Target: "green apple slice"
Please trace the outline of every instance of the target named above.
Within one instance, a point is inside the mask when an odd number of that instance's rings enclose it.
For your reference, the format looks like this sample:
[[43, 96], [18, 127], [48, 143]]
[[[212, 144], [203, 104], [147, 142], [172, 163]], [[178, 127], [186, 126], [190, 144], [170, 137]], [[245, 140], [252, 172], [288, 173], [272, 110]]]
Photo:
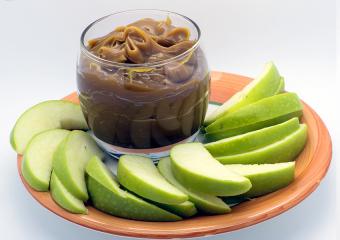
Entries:
[[194, 216], [197, 212], [197, 210], [194, 204], [195, 203], [193, 203], [189, 201], [185, 201], [185, 202], [178, 204], [165, 204], [161, 203], [153, 202], [152, 203], [166, 210], [182, 217], [187, 218]]
[[124, 155], [119, 158], [117, 172], [117, 176], [119, 181], [124, 187], [140, 196], [153, 201], [161, 203], [170, 204], [177, 204], [182, 203], [188, 200], [188, 196], [169, 183], [168, 183], [166, 179], [161, 175], [151, 159], [145, 157], [134, 155]]
[[57, 204], [68, 211], [72, 213], [85, 214], [87, 214], [87, 209], [82, 201], [71, 194], [65, 187], [58, 178], [54, 172], [53, 170], [51, 177], [51, 185], [50, 189], [52, 197]]
[[23, 113], [17, 121], [11, 133], [11, 144], [15, 151], [20, 154], [23, 154], [26, 147], [31, 138], [35, 135], [46, 130], [62, 128], [63, 129], [86, 129], [88, 128], [85, 120], [83, 114], [79, 105], [68, 101], [60, 100], [50, 100], [38, 104], [32, 107]]
[[219, 198], [215, 196], [190, 189], [185, 188], [182, 184], [177, 181], [173, 174], [171, 170], [171, 163], [170, 158], [162, 158], [159, 162], [157, 166], [160, 172], [170, 183], [189, 196], [189, 200], [194, 203], [199, 210], [209, 214], [222, 214], [227, 213], [231, 211], [230, 207]]
[[173, 147], [170, 151], [172, 172], [177, 180], [187, 188], [210, 194], [217, 196], [232, 196], [241, 194], [247, 191], [251, 188], [251, 184], [249, 180], [244, 177], [227, 170], [224, 166], [213, 158], [209, 152], [205, 149], [203, 144], [199, 143], [186, 143], [184, 144], [179, 144]]
[[88, 163], [86, 167], [86, 173], [88, 174], [87, 183], [89, 193], [93, 204], [97, 209], [115, 216], [136, 220], [151, 221], [176, 221], [181, 220], [181, 217], [169, 212], [150, 203], [128, 192], [121, 189], [114, 176], [101, 161], [98, 157], [93, 157]]
[[281, 76], [279, 85], [278, 87], [274, 94], [275, 95], [279, 94], [284, 92], [285, 86], [285, 82], [283, 76], [282, 78]]
[[84, 173], [86, 164], [91, 157], [95, 155], [96, 156], [103, 157], [103, 154], [94, 141], [91, 136], [84, 132], [79, 130], [74, 130], [64, 139], [58, 147], [54, 155], [53, 164], [53, 168], [56, 174], [60, 180], [67, 189], [71, 193], [78, 198], [85, 201], [88, 199], [88, 194], [87, 192]]
[[289, 184], [294, 180], [295, 162], [286, 162], [284, 163], [269, 164], [265, 164], [257, 165], [258, 164], [250, 165], [241, 165], [237, 164], [229, 165], [224, 165], [228, 170], [233, 171], [243, 176], [248, 178], [252, 184], [252, 188], [242, 196], [249, 197], [255, 197], [263, 195], [270, 193], [287, 186]]
[[260, 100], [244, 107], [237, 111], [231, 113], [217, 120], [205, 129], [208, 134], [205, 136], [209, 139], [213, 139], [218, 140], [222, 138], [229, 137], [260, 129], [283, 122], [293, 117], [298, 117], [302, 115], [302, 109], [303, 107], [298, 97], [295, 93], [283, 93]]
[[275, 65], [271, 62], [266, 64], [263, 73], [251, 82], [243, 89], [239, 92], [234, 95], [222, 105], [211, 114], [206, 117], [205, 121], [205, 125], [208, 125], [215, 121], [219, 118], [229, 113], [239, 109], [249, 104], [257, 101], [263, 98], [269, 97], [275, 95], [278, 90], [280, 85], [282, 84], [280, 75]]
[[305, 124], [301, 124], [299, 128], [295, 131], [289, 135], [282, 139], [274, 143], [258, 149], [252, 151], [239, 154], [217, 157], [215, 158], [223, 164], [254, 164], [273, 163], [288, 162], [294, 160], [303, 149], [307, 139], [307, 127]]
[[215, 157], [225, 156], [230, 155], [238, 154], [251, 151], [270, 144], [275, 142], [285, 137], [293, 132], [299, 128], [299, 118], [293, 118], [289, 120], [280, 124], [254, 131], [224, 139], [218, 141], [205, 144], [205, 148]]
[[34, 189], [38, 191], [48, 191], [49, 187], [50, 179], [52, 168], [53, 153], [55, 152], [58, 146], [65, 138], [71, 131], [60, 129], [54, 129], [45, 131], [34, 136], [28, 144], [22, 162], [22, 167], [21, 169], [23, 176], [29, 185]]

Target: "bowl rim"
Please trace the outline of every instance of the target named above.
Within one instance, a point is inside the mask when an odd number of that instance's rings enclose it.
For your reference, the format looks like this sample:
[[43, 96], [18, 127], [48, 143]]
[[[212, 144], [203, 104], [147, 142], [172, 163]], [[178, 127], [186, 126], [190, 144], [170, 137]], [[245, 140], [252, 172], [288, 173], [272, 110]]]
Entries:
[[[97, 19], [89, 24], [82, 32], [80, 38], [80, 51], [86, 55], [90, 59], [100, 64], [108, 65], [113, 67], [134, 68], [147, 68], [145, 67], [151, 68], [163, 66], [169, 63], [173, 62], [182, 58], [188, 55], [196, 49], [197, 49], [200, 44], [201, 38], [201, 31], [197, 23], [190, 18], [182, 14], [176, 12], [158, 9], [131, 9], [129, 10], [119, 11], [107, 15]], [[103, 59], [90, 52], [86, 47], [85, 38], [87, 32], [98, 23], [108, 18], [121, 14], [129, 13], [136, 11], [142, 12], [145, 11], [151, 11], [160, 13], [166, 15], [172, 14], [178, 17], [182, 18], [192, 24], [197, 32], [197, 38], [195, 44], [188, 49], [182, 53], [172, 57], [164, 60], [147, 63], [136, 64], [132, 63], [121, 63]]]

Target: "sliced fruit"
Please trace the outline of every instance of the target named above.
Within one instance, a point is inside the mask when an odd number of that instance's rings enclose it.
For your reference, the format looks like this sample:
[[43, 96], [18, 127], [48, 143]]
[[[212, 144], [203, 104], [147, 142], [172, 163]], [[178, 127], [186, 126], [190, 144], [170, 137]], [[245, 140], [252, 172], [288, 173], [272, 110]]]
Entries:
[[206, 144], [204, 145], [207, 150], [215, 157], [224, 156], [243, 153], [257, 149], [275, 142], [285, 137], [293, 132], [299, 128], [299, 118], [293, 118], [285, 122], [269, 127], [239, 135]]
[[231, 211], [230, 207], [219, 198], [212, 195], [185, 188], [183, 185], [176, 180], [171, 170], [171, 162], [170, 158], [162, 158], [159, 162], [157, 166], [160, 172], [170, 183], [189, 196], [189, 200], [195, 204], [198, 209], [206, 213], [213, 214], [222, 214], [227, 213]]
[[27, 146], [24, 157], [23, 158], [21, 171], [25, 179], [31, 187], [38, 191], [48, 191], [51, 176], [53, 155], [56, 150], [58, 146], [65, 138], [71, 131], [60, 129], [53, 129], [38, 134], [33, 137]]
[[159, 172], [151, 159], [145, 157], [134, 155], [124, 155], [120, 157], [118, 164], [117, 175], [119, 181], [124, 187], [140, 196], [153, 201], [161, 203], [170, 204], [177, 204], [182, 203], [188, 200], [188, 196], [169, 183], [167, 181]]
[[307, 139], [307, 127], [305, 124], [301, 124], [299, 128], [295, 131], [289, 135], [282, 139], [274, 143], [258, 149], [249, 152], [238, 154], [220, 157], [216, 157], [217, 160], [224, 164], [252, 164], [275, 163], [293, 161], [303, 149]]
[[53, 129], [86, 129], [88, 128], [85, 120], [83, 114], [79, 105], [68, 101], [60, 100], [50, 100], [38, 104], [32, 107], [23, 113], [17, 121], [11, 133], [11, 144], [15, 151], [20, 154], [23, 154], [26, 147], [31, 138], [35, 135], [46, 130]]
[[285, 86], [285, 82], [283, 77], [281, 77], [280, 80], [280, 82], [277, 90], [275, 91], [274, 95], [279, 94], [284, 92]]
[[225, 165], [226, 168], [248, 178], [252, 184], [252, 188], [242, 196], [251, 197], [255, 197], [267, 194], [273, 192], [286, 186], [291, 183], [294, 179], [295, 166], [295, 162], [285, 162], [287, 163], [266, 164], [256, 165], [258, 164], [250, 165], [241, 165], [237, 164], [229, 165]]
[[124, 190], [120, 189], [119, 185], [111, 173], [98, 157], [94, 157], [87, 163], [86, 172], [88, 174], [87, 183], [89, 193], [93, 204], [97, 209], [115, 216], [138, 220], [151, 221], [176, 221], [181, 220], [181, 217], [167, 211], [152, 204], [147, 202], [140, 198]]
[[103, 153], [98, 147], [92, 137], [86, 133], [78, 130], [74, 130], [64, 139], [58, 147], [55, 153], [54, 152], [53, 167], [55, 173], [66, 188], [70, 192], [75, 196], [80, 199], [86, 201], [88, 197], [85, 180], [85, 167], [88, 161], [92, 156], [96, 156], [103, 157]]
[[210, 125], [205, 129], [208, 134], [205, 136], [209, 139], [213, 139], [217, 140], [223, 138], [237, 135], [256, 130], [273, 125], [286, 121], [291, 118], [302, 116], [302, 105], [298, 97], [295, 93], [283, 93], [260, 100], [244, 107], [239, 110], [226, 115], [224, 117], [220, 118]]
[[232, 196], [241, 194], [249, 190], [251, 186], [250, 181], [244, 177], [227, 170], [224, 166], [214, 159], [209, 152], [205, 149], [203, 144], [199, 143], [186, 143], [184, 144], [179, 144], [173, 147], [170, 151], [172, 172], [177, 180], [185, 187], [217, 196]]
[[229, 113], [239, 109], [249, 104], [257, 101], [263, 98], [269, 97], [275, 95], [279, 88], [280, 84], [282, 84], [280, 75], [275, 65], [271, 62], [266, 64], [263, 73], [251, 82], [243, 89], [239, 92], [234, 95], [205, 119], [205, 125], [208, 125], [215, 121], [219, 118]]
[[170, 205], [172, 204], [165, 204], [154, 202], [153, 203], [158, 206], [168, 211], [178, 215], [182, 217], [188, 218], [194, 216], [197, 212], [197, 210], [194, 204], [195, 203], [193, 203], [189, 201], [185, 201], [185, 202], [178, 204]]
[[87, 214], [87, 209], [84, 204], [83, 201], [77, 198], [70, 193], [61, 182], [58, 178], [56, 174], [52, 171], [51, 180], [51, 186], [50, 188], [52, 197], [57, 204], [68, 211], [73, 213], [86, 214]]

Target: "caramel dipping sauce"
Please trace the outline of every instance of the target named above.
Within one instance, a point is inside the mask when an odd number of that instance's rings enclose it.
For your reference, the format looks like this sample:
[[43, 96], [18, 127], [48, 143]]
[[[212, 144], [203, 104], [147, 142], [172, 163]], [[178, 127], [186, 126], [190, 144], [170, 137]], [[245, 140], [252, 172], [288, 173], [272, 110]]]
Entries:
[[88, 40], [81, 52], [78, 60], [77, 73], [77, 80], [80, 103], [87, 122], [96, 137], [105, 142], [119, 147], [139, 149], [150, 149], [170, 145], [188, 138], [198, 131], [203, 122], [208, 103], [210, 77], [206, 59], [196, 39], [190, 39], [190, 29], [173, 25], [169, 17], [164, 20], [157, 20], [150, 18], [144, 18], [125, 26], [116, 27], [113, 31], [104, 36]]

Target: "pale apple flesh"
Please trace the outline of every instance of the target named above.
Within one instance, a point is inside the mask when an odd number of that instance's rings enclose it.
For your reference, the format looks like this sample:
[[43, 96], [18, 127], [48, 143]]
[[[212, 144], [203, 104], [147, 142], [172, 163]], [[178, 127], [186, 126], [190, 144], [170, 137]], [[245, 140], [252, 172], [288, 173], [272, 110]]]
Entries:
[[86, 168], [87, 178], [87, 184], [90, 197], [93, 204], [96, 208], [102, 211], [115, 216], [120, 217], [137, 220], [148, 221], [177, 221], [182, 219], [182, 218], [174, 214], [152, 204], [124, 190], [120, 189], [119, 185], [114, 176], [101, 161], [98, 157], [93, 157], [88, 163]]
[[204, 123], [206, 126], [212, 123], [221, 117], [229, 113], [239, 109], [249, 104], [257, 101], [264, 98], [272, 96], [276, 94], [282, 89], [283, 79], [280, 75], [275, 65], [271, 62], [266, 64], [263, 73], [246, 86], [246, 87], [234, 95], [217, 109], [212, 113], [207, 116]]
[[278, 190], [290, 184], [294, 180], [295, 166], [295, 162], [284, 162], [286, 163], [267, 164], [263, 164], [259, 165], [255, 164], [249, 165], [241, 165], [237, 164], [229, 165], [224, 165], [228, 170], [233, 171], [243, 176], [248, 178], [252, 184], [252, 188], [247, 192], [242, 195], [248, 197], [256, 197], [264, 195]]
[[249, 190], [251, 186], [250, 182], [247, 178], [226, 170], [224, 166], [212, 157], [210, 153], [205, 149], [203, 144], [199, 143], [186, 143], [184, 144], [180, 144], [173, 147], [170, 152], [171, 160], [171, 165], [172, 171], [176, 179], [185, 187], [217, 196], [233, 196], [241, 194]]
[[151, 159], [145, 157], [134, 155], [125, 155], [120, 158], [118, 163], [117, 176], [119, 181], [124, 187], [140, 196], [153, 201], [166, 204], [179, 204], [184, 202], [188, 200], [188, 196], [169, 183], [159, 172]]
[[289, 135], [282, 139], [274, 143], [258, 149], [251, 151], [239, 154], [217, 157], [215, 158], [223, 164], [256, 164], [273, 163], [288, 162], [294, 160], [303, 149], [307, 139], [307, 127], [305, 124], [301, 124], [299, 128], [295, 131]]
[[53, 153], [55, 152], [58, 146], [66, 137], [71, 131], [60, 129], [54, 129], [45, 131], [34, 136], [28, 144], [22, 162], [22, 166], [21, 170], [23, 176], [29, 185], [34, 189], [38, 191], [48, 191], [49, 189], [50, 180], [52, 168]]
[[11, 144], [15, 151], [19, 154], [23, 154], [29, 141], [37, 134], [44, 131], [52, 129], [88, 129], [88, 127], [83, 115], [83, 114], [79, 105], [68, 101], [60, 100], [50, 100], [38, 104], [32, 107], [26, 111], [20, 116], [12, 130], [10, 139]]
[[74, 213], [83, 214], [87, 214], [87, 209], [84, 204], [83, 201], [77, 198], [70, 193], [61, 182], [58, 178], [56, 174], [52, 171], [51, 178], [51, 185], [50, 187], [51, 195], [54, 201], [60, 206], [70, 212]]
[[206, 213], [211, 214], [222, 214], [227, 213], [231, 211], [230, 207], [223, 201], [219, 198], [215, 196], [186, 188], [180, 183], [176, 179], [173, 174], [171, 170], [171, 161], [169, 157], [165, 158], [161, 158], [157, 166], [161, 174], [172, 184], [180, 190], [189, 196], [189, 200], [194, 203], [199, 210]]
[[90, 135], [82, 131], [74, 130], [64, 139], [58, 147], [55, 153], [54, 152], [53, 167], [55, 173], [63, 184], [73, 195], [82, 200], [86, 201], [88, 197], [85, 180], [85, 167], [90, 158], [93, 156], [103, 157], [103, 153], [96, 144]]
[[299, 118], [293, 118], [285, 122], [272, 126], [253, 131], [243, 134], [227, 138], [213, 142], [205, 144], [205, 148], [215, 157], [227, 156], [230, 155], [239, 154], [251, 151], [265, 146], [280, 140], [288, 135], [292, 133], [299, 128]]

